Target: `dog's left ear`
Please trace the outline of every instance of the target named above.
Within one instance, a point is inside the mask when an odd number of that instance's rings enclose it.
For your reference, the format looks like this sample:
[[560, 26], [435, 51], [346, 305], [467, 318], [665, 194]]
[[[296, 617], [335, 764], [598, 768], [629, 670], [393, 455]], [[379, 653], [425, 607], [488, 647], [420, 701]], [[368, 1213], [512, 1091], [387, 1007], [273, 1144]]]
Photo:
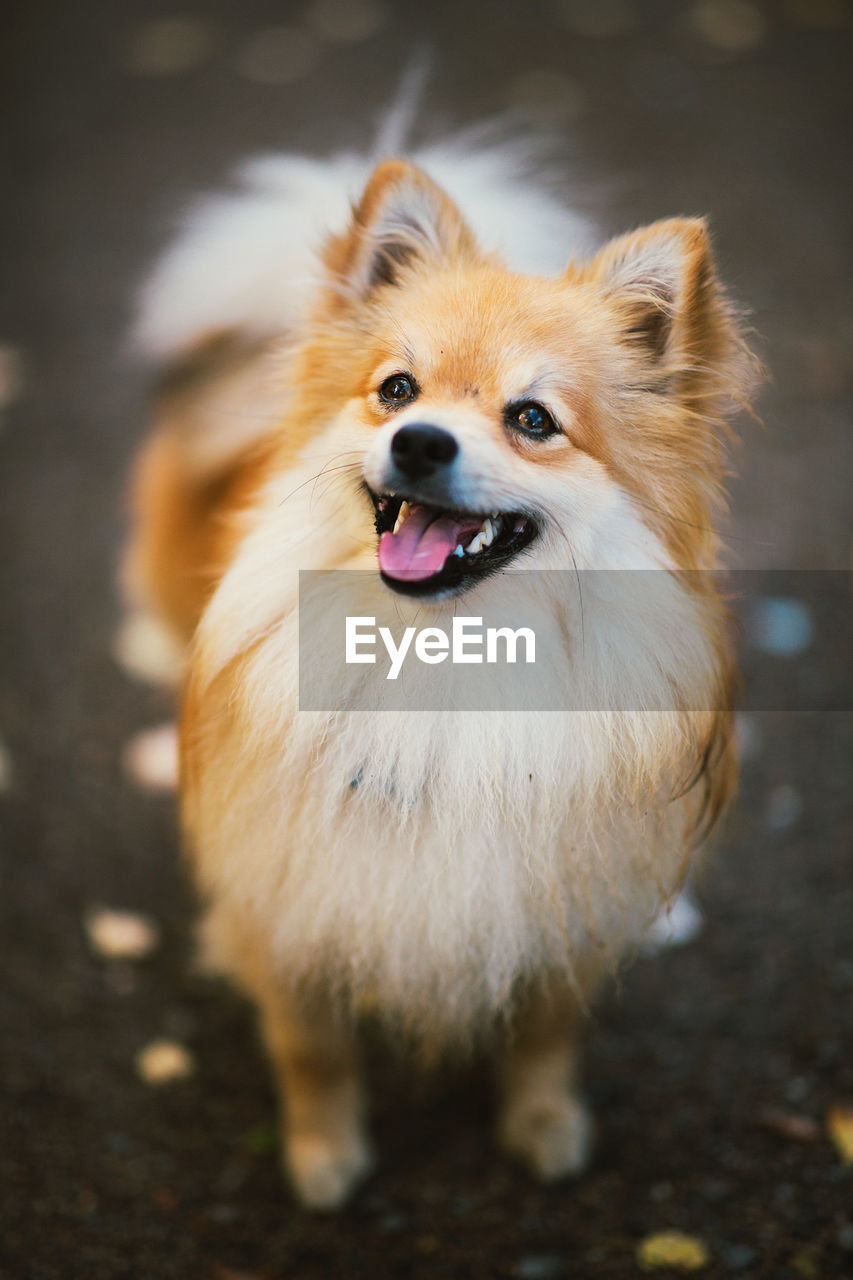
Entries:
[[624, 334], [645, 355], [657, 361], [673, 355], [680, 363], [692, 357], [707, 359], [712, 353], [705, 349], [721, 336], [715, 331], [725, 319], [725, 309], [715, 277], [706, 223], [699, 218], [676, 218], [659, 221], [633, 233], [616, 238], [604, 247], [589, 268], [589, 277], [599, 284], [619, 306]]
[[392, 160], [380, 164], [373, 173], [353, 214], [348, 231], [332, 241], [327, 250], [326, 261], [337, 281], [351, 296], [363, 301], [381, 286], [396, 284], [409, 272], [423, 266], [435, 267], [461, 259], [477, 257], [474, 238], [454, 203], [424, 172], [408, 162]]

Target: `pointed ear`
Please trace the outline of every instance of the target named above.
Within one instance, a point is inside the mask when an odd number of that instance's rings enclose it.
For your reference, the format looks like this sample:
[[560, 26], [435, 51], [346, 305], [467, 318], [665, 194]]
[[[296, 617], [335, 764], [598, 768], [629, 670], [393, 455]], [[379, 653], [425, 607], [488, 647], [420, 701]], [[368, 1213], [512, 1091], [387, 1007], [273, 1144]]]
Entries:
[[364, 300], [379, 286], [396, 284], [408, 271], [421, 265], [441, 265], [460, 258], [477, 258], [477, 251], [473, 236], [454, 203], [425, 173], [407, 162], [393, 160], [382, 163], [375, 169], [353, 214], [349, 230], [333, 241], [327, 253], [327, 263], [351, 295]]
[[706, 223], [701, 219], [674, 218], [658, 222], [635, 232], [615, 239], [605, 246], [591, 266], [591, 277], [608, 291], [620, 305], [626, 336], [654, 359], [659, 360], [677, 351], [682, 357], [711, 337], [715, 310], [719, 305], [719, 290], [715, 280]]

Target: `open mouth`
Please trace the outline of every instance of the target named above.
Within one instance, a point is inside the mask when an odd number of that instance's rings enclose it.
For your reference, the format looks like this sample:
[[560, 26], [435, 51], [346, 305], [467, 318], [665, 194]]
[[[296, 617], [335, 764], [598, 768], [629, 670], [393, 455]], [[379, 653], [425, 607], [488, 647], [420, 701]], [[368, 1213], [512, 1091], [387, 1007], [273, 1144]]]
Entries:
[[378, 495], [370, 491], [375, 510], [375, 524], [379, 536], [378, 561], [383, 581], [397, 592], [413, 596], [458, 592], [505, 566], [534, 539], [538, 530], [533, 518], [521, 512], [501, 512], [479, 513], [439, 508], [399, 494]]

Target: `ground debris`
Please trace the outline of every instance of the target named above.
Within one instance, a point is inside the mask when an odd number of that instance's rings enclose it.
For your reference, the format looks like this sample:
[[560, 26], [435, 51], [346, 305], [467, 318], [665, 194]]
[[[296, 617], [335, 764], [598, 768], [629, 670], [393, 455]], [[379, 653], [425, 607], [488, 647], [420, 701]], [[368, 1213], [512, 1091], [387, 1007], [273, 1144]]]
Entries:
[[818, 1140], [821, 1133], [820, 1125], [812, 1117], [774, 1107], [764, 1107], [757, 1118], [761, 1126], [793, 1141], [808, 1143]]
[[853, 1164], [853, 1107], [845, 1106], [833, 1106], [827, 1114], [827, 1131], [841, 1159], [844, 1164]]
[[178, 777], [178, 746], [177, 727], [172, 721], [137, 732], [125, 745], [122, 758], [124, 771], [131, 780], [142, 789], [151, 792], [168, 792], [176, 789]]
[[193, 1057], [187, 1049], [176, 1041], [163, 1039], [150, 1042], [136, 1055], [136, 1067], [138, 1075], [147, 1083], [153, 1085], [164, 1084], [189, 1077], [195, 1069]]
[[159, 931], [156, 925], [150, 918], [137, 913], [106, 908], [94, 908], [87, 913], [84, 919], [84, 925], [91, 948], [98, 955], [111, 959], [139, 960], [147, 957], [159, 944]]
[[708, 1266], [710, 1259], [708, 1251], [702, 1240], [678, 1231], [665, 1231], [648, 1235], [638, 1246], [636, 1256], [640, 1269], [646, 1271], [665, 1269], [684, 1271], [696, 1271]]

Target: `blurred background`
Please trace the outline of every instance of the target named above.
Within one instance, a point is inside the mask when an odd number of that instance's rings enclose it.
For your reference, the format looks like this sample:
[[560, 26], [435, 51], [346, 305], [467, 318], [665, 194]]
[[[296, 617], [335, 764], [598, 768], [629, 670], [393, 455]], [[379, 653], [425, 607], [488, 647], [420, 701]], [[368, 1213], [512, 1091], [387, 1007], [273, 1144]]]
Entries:
[[[0, 1275], [6, 1280], [128, 1276], [263, 1280], [291, 1277], [618, 1277], [636, 1274], [636, 1249], [650, 1233], [679, 1228], [703, 1246], [708, 1276], [838, 1277], [853, 1273], [853, 1168], [844, 1155], [853, 1119], [853, 838], [849, 578], [853, 554], [853, 272], [851, 176], [853, 8], [846, 0], [469, 0], [410, 7], [384, 0], [210, 0], [187, 4], [19, 1], [6, 8], [0, 57], [5, 101], [0, 314], [0, 914], [0, 1108]], [[149, 372], [132, 359], [127, 340], [135, 290], [195, 193], [220, 186], [242, 156], [277, 149], [367, 149], [407, 62], [424, 46], [433, 60], [415, 141], [507, 111], [559, 138], [569, 198], [608, 235], [668, 214], [709, 214], [722, 276], [749, 312], [770, 377], [737, 459], [728, 561], [742, 568], [834, 572], [828, 629], [815, 644], [815, 619], [792, 577], [747, 625], [743, 652], [748, 681], [820, 689], [820, 711], [742, 713], [743, 793], [718, 851], [697, 884], [706, 926], [687, 946], [642, 958], [597, 1012], [586, 1074], [601, 1133], [593, 1170], [578, 1183], [543, 1190], [490, 1151], [483, 1068], [453, 1066], [422, 1082], [374, 1048], [375, 1119], [381, 1167], [350, 1210], [328, 1222], [296, 1210], [279, 1181], [270, 1086], [247, 1008], [193, 970], [190, 900], [178, 862], [172, 795], [126, 767], [132, 735], [170, 715], [166, 700], [124, 676], [111, 655], [119, 613], [114, 584], [128, 465], [144, 427]]]

